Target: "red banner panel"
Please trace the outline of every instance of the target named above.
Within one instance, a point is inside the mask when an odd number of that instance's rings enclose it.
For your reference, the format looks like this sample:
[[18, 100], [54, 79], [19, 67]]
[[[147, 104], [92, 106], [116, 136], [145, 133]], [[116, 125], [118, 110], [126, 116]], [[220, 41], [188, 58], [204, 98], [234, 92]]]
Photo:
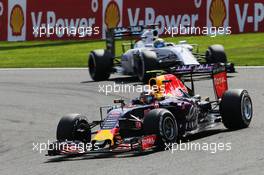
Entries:
[[163, 1], [153, 0], [136, 1], [128, 0], [34, 0], [0, 0], [0, 40], [18, 41], [21, 40], [56, 40], [61, 39], [66, 40], [71, 39], [75, 40], [84, 39], [88, 40], [93, 39], [101, 39], [105, 37], [105, 29], [115, 27], [155, 24], [159, 24], [159, 31], [163, 36], [186, 35], [205, 35], [258, 32], [264, 32], [264, 4], [263, 0], [246, 0], [242, 1], [234, 0], [161, 0]]
[[264, 32], [264, 1], [262, 0], [245, 0], [241, 1], [235, 0], [230, 0], [230, 17], [229, 17], [231, 21], [230, 26], [232, 26], [232, 32], [235, 33], [246, 33], [251, 32], [249, 33], [256, 32]]
[[7, 40], [7, 21], [8, 19], [7, 20], [8, 13], [7, 15], [8, 11], [8, 8], [7, 10], [8, 4], [8, 0], [0, 0], [0, 41]]
[[37, 1], [28, 1], [27, 8], [27, 40], [42, 39], [98, 39], [102, 37], [101, 31], [102, 21], [102, 5], [101, 1], [87, 0], [57, 0], [56, 3], [52, 0], [39, 0]]
[[[222, 29], [224, 34], [230, 34], [254, 32], [264, 32], [264, 0], [247, 0], [243, 1], [229, 0], [185, 0], [183, 4], [182, 0], [177, 1], [163, 0], [162, 2], [153, 0], [147, 0], [135, 3], [134, 1], [126, 1], [123, 6], [123, 25], [127, 26], [132, 25], [141, 25], [159, 23], [160, 25], [160, 33], [166, 33], [165, 27], [173, 26], [179, 28], [190, 28], [193, 32], [187, 34], [206, 34], [205, 30], [209, 30], [208, 33], [212, 33], [211, 28], [217, 29], [219, 34]], [[199, 27], [202, 31], [198, 32], [195, 27]]]
[[149, 0], [146, 0], [135, 3], [135, 1], [125, 1], [123, 8], [123, 15], [124, 19], [123, 21], [123, 25], [128, 26], [142, 25], [153, 24], [160, 24], [160, 33], [166, 33], [166, 28], [171, 30], [172, 27], [189, 27], [206, 26], [206, 1], [188, 0], [182, 1], [178, 0], [178, 1], [165, 0], [161, 1]]

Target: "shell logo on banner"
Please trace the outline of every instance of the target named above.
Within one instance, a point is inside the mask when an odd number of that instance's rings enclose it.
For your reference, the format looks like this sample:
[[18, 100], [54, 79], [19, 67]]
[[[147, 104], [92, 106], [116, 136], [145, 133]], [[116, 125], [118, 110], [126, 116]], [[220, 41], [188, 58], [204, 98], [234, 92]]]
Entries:
[[108, 28], [121, 27], [122, 25], [122, 14], [123, 4], [123, 0], [103, 0], [103, 25], [102, 29], [103, 39], [105, 36], [105, 30], [110, 29]]
[[107, 27], [108, 28], [112, 28], [117, 27], [120, 22], [120, 10], [118, 4], [114, 1], [110, 1], [107, 6], [105, 10], [105, 23]]
[[207, 19], [207, 26], [208, 28], [213, 27], [219, 28], [220, 27], [224, 27], [226, 30], [228, 26], [229, 28], [229, 0], [207, 0], [207, 15], [206, 13]]
[[10, 24], [12, 31], [12, 35], [17, 36], [21, 36], [22, 32], [22, 29], [25, 23], [24, 20], [24, 16], [23, 11], [20, 5], [15, 5], [12, 9], [10, 17]]
[[26, 0], [11, 0], [13, 1], [8, 1], [8, 41], [24, 41], [26, 38]]
[[210, 19], [212, 23], [212, 26], [217, 27], [222, 27], [224, 24], [224, 22], [226, 18], [226, 8], [224, 0], [213, 0], [211, 3], [210, 7], [209, 16]]

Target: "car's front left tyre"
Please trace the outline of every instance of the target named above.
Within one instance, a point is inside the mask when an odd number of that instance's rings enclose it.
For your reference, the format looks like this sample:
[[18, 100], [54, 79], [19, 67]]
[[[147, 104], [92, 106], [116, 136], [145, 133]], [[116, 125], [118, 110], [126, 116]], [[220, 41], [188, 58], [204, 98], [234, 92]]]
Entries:
[[113, 64], [113, 59], [111, 54], [107, 51], [102, 49], [97, 49], [99, 50], [95, 50], [90, 53], [88, 59], [88, 65], [90, 76], [94, 81], [102, 81], [107, 80], [110, 76], [112, 70]]
[[58, 141], [81, 141], [87, 143], [91, 141], [91, 130], [88, 121], [86, 117], [79, 114], [70, 114], [63, 116], [60, 120], [57, 127], [57, 134], [56, 136]]

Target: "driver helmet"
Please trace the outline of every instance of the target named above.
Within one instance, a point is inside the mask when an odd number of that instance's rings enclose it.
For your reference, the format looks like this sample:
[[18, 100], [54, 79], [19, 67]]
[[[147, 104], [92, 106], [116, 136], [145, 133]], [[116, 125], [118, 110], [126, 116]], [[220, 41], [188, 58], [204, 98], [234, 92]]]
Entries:
[[149, 30], [145, 30], [141, 36], [141, 40], [146, 43], [153, 43], [154, 39], [155, 41], [158, 36], [158, 34], [156, 30], [147, 29]]
[[165, 47], [165, 43], [163, 39], [159, 38], [155, 40], [154, 43], [154, 47], [157, 48]]
[[155, 96], [153, 92], [151, 91], [145, 91], [140, 94], [140, 98], [139, 98], [142, 103], [145, 104], [151, 104], [155, 102]]

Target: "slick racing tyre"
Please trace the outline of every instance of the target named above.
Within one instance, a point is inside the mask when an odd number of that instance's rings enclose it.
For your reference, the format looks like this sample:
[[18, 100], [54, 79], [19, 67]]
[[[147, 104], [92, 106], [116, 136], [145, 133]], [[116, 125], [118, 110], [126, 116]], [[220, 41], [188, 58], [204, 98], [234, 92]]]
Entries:
[[175, 118], [171, 112], [165, 109], [153, 109], [144, 117], [143, 126], [144, 133], [145, 135], [149, 135], [154, 134], [158, 136], [158, 139], [156, 144], [158, 149], [162, 150], [165, 146], [165, 143], [168, 144], [177, 142], [178, 134], [178, 130], [177, 123]]
[[226, 54], [224, 50], [224, 47], [221, 45], [215, 44], [217, 45], [213, 45], [208, 48], [205, 54], [206, 57], [205, 58], [207, 63], [227, 63], [227, 58]]
[[87, 143], [91, 141], [91, 130], [86, 117], [79, 114], [70, 114], [61, 118], [58, 124], [57, 129], [57, 140], [60, 141], [81, 141]]
[[112, 56], [108, 51], [101, 49], [97, 50], [92, 51], [89, 55], [88, 62], [88, 64], [89, 71], [91, 78], [95, 81], [102, 81], [107, 80], [110, 76], [112, 70], [113, 64], [113, 60]]
[[247, 91], [242, 89], [236, 89], [234, 90], [229, 90], [224, 93], [220, 104], [220, 113], [222, 117], [223, 124], [224, 124], [226, 128], [234, 130], [248, 127], [251, 121], [253, 114], [253, 108], [251, 99]]
[[142, 56], [141, 58], [137, 58], [135, 62], [136, 62], [136, 73], [139, 80], [145, 83], [147, 83], [151, 77], [151, 74], [148, 74], [147, 71], [152, 70], [156, 68], [157, 60], [157, 56], [155, 52], [146, 50], [142, 52]]

